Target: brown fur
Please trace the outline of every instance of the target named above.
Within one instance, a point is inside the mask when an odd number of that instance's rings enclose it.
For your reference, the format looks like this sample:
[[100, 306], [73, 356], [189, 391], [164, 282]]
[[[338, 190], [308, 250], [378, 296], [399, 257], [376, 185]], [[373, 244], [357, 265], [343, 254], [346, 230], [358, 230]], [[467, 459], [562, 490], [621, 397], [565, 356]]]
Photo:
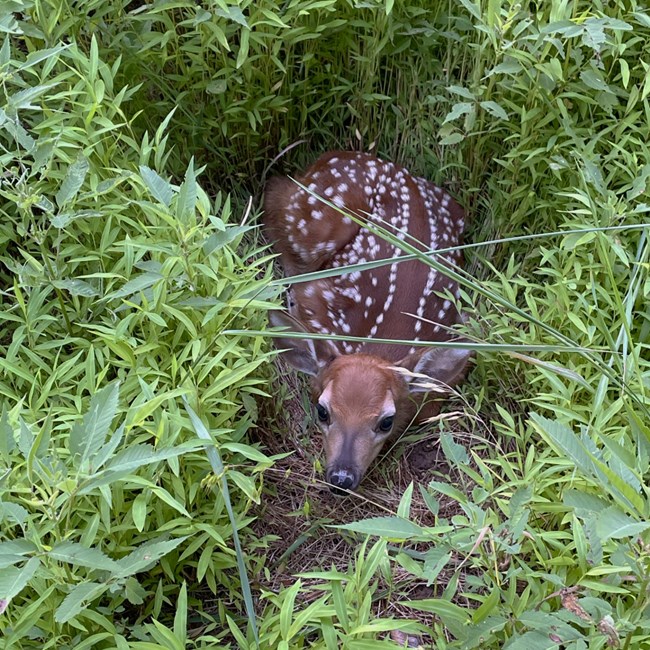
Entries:
[[396, 412], [393, 428], [390, 435], [401, 433], [411, 422], [417, 410], [416, 402], [409, 398], [409, 393], [405, 380], [393, 371], [385, 360], [371, 355], [356, 354], [339, 356], [330, 363], [313, 381], [312, 398], [316, 404], [327, 386], [331, 386], [330, 411], [331, 422], [324, 438], [324, 443], [328, 466], [343, 464], [357, 469], [363, 474], [378, 454], [387, 436], [378, 436], [375, 430], [382, 415], [382, 406], [389, 394], [396, 404], [404, 406]]

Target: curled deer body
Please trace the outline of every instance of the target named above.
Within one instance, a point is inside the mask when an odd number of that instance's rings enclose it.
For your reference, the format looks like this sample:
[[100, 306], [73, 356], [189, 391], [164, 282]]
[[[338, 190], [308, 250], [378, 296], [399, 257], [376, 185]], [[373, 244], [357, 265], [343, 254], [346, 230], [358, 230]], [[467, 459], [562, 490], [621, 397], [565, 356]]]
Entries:
[[[285, 358], [295, 369], [312, 375], [312, 397], [324, 441], [327, 460], [326, 478], [335, 492], [355, 489], [389, 436], [403, 432], [417, 414], [421, 421], [438, 413], [438, 402], [424, 400], [431, 387], [414, 375], [424, 375], [451, 387], [463, 378], [470, 352], [463, 348], [417, 347], [374, 342], [375, 338], [437, 342], [451, 339], [448, 328], [462, 320], [452, 299], [459, 296], [457, 283], [445, 274], [415, 259], [398, 262], [403, 250], [349, 217], [380, 225], [398, 239], [416, 246], [420, 250], [448, 248], [462, 244], [464, 212], [444, 190], [396, 165], [364, 153], [330, 152], [320, 157], [296, 182], [286, 177], [272, 178], [266, 186], [264, 200], [264, 226], [288, 276], [393, 257], [393, 264], [292, 285], [287, 312], [271, 312], [270, 321], [273, 326], [285, 326], [295, 332], [346, 335], [367, 338], [363, 343], [276, 337], [276, 345], [284, 351]], [[460, 266], [463, 256], [457, 250], [438, 257]]]

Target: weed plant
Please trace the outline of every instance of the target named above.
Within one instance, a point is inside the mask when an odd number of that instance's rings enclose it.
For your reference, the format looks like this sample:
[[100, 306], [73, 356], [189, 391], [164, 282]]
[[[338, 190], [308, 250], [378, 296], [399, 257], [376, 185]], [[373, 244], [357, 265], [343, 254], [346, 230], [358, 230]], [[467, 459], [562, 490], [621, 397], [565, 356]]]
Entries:
[[[650, 13], [641, 2], [536, 1], [240, 0], [125, 2], [121, 0], [11, 0], [0, 7], [0, 396], [0, 648], [399, 648], [400, 633], [417, 634], [432, 648], [582, 649], [650, 647], [649, 584], [648, 272], [647, 187], [650, 170]], [[358, 544], [347, 566], [319, 567], [317, 558], [280, 590], [271, 590], [263, 557], [270, 540], [251, 531], [252, 506], [266, 498], [262, 478], [275, 461], [250, 436], [271, 377], [267, 339], [240, 333], [264, 330], [264, 311], [278, 301], [279, 285], [270, 283], [270, 258], [256, 234], [248, 196], [258, 197], [265, 174], [301, 167], [323, 149], [370, 148], [450, 188], [470, 215], [468, 269], [462, 280], [469, 319], [465, 332], [481, 345], [476, 366], [463, 392], [467, 417], [456, 429], [438, 423], [440, 448], [456, 480], [437, 475], [396, 495], [394, 512], [342, 525], [341, 534]], [[429, 588], [430, 598], [409, 598], [413, 584]], [[496, 434], [499, 444], [459, 444]], [[426, 518], [412, 516], [416, 499], [429, 512]]]

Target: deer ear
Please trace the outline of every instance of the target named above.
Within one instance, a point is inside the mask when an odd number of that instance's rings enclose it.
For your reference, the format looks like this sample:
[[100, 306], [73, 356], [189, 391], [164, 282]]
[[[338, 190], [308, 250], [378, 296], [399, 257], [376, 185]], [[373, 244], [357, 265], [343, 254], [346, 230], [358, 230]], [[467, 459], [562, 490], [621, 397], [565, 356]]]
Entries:
[[[275, 346], [283, 351], [283, 358], [293, 367], [299, 371], [316, 376], [323, 367], [339, 354], [334, 344], [330, 341], [305, 338], [281, 337], [274, 338]], [[307, 333], [305, 326], [297, 319], [283, 311], [274, 310], [269, 312], [269, 323], [274, 327], [284, 327], [293, 332]]]
[[[419, 375], [423, 375], [451, 387], [458, 383], [462, 380], [469, 359], [473, 354], [471, 350], [461, 348], [431, 347], [420, 355], [413, 354], [408, 356], [397, 364]], [[431, 387], [427, 386], [427, 378], [417, 377], [410, 378], [409, 387], [410, 393], [431, 391]]]

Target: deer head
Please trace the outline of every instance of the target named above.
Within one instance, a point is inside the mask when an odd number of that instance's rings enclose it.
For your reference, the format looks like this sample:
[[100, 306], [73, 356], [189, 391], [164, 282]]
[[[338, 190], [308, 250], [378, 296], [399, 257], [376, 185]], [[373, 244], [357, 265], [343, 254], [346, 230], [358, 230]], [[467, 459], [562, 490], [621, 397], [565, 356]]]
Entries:
[[[335, 491], [356, 489], [371, 463], [377, 456], [388, 439], [402, 433], [413, 421], [422, 402], [423, 394], [430, 388], [420, 375], [424, 375], [437, 384], [453, 386], [463, 377], [470, 352], [462, 348], [428, 348], [421, 352], [410, 353], [395, 363], [376, 355], [363, 353], [341, 354], [331, 341], [281, 337], [275, 339], [276, 346], [285, 350], [284, 357], [294, 368], [313, 376], [311, 396], [314, 412], [323, 436], [326, 459], [326, 479]], [[294, 332], [306, 332], [303, 325], [285, 312], [273, 311], [270, 315], [270, 325], [288, 328]], [[440, 410], [436, 402], [430, 402], [425, 412], [429, 418]]]

